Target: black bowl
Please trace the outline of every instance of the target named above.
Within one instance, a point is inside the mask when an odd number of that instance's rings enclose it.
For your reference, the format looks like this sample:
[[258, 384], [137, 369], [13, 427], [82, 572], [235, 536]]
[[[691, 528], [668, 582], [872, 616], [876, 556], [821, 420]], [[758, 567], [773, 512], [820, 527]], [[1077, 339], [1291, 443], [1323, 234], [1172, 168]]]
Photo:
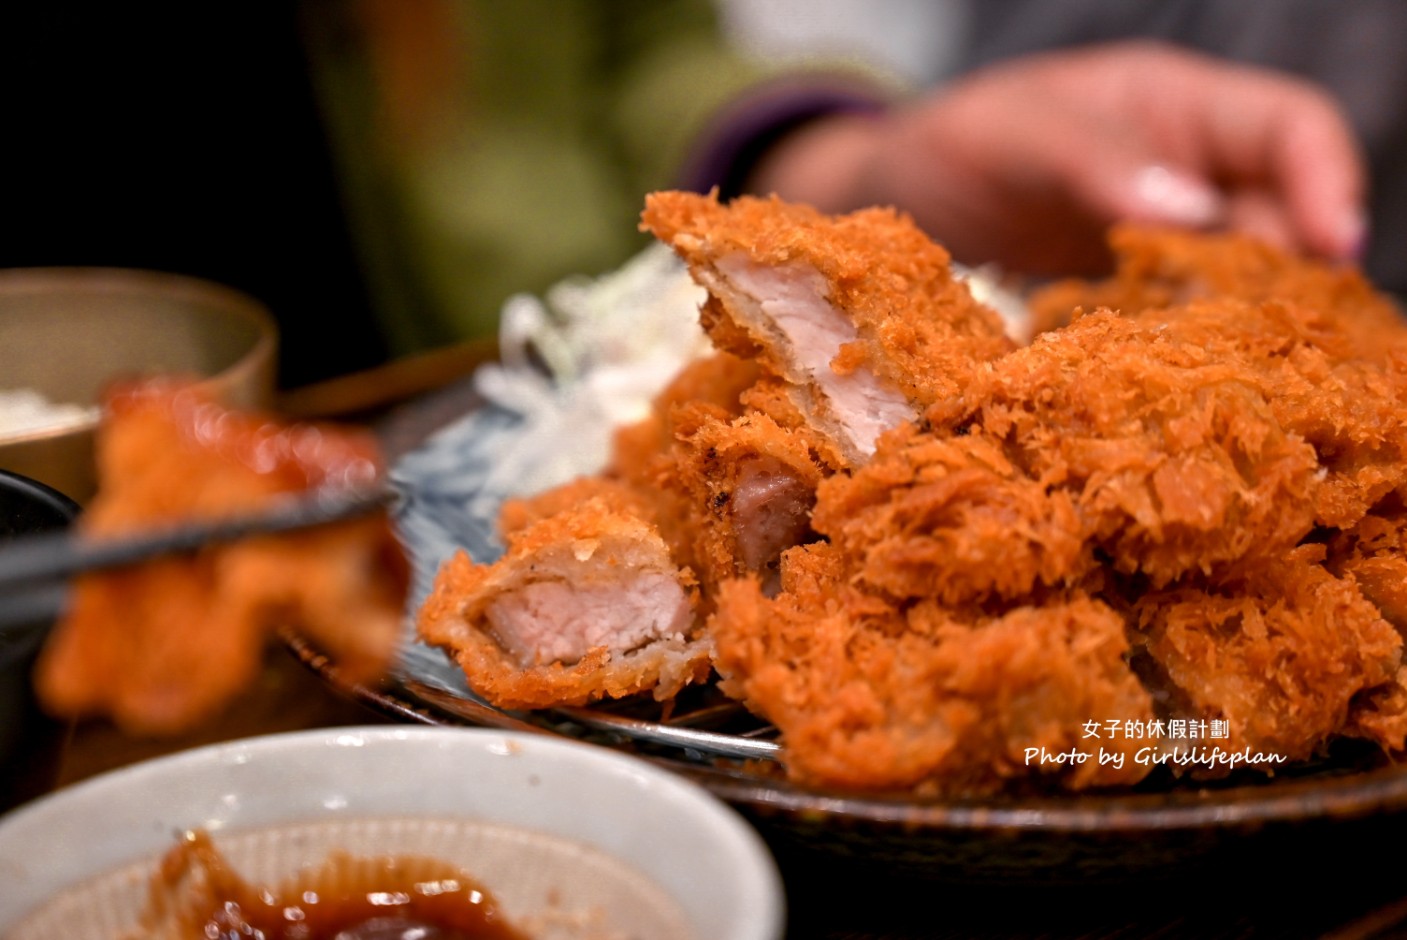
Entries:
[[[38, 617], [14, 623], [0, 624], [0, 813], [51, 788], [56, 777], [63, 733], [62, 725], [45, 714], [35, 699], [32, 675], [36, 658], [53, 624], [49, 618]], [[79, 506], [64, 494], [26, 477], [0, 469], [0, 542], [14, 537], [67, 528], [79, 512]]]

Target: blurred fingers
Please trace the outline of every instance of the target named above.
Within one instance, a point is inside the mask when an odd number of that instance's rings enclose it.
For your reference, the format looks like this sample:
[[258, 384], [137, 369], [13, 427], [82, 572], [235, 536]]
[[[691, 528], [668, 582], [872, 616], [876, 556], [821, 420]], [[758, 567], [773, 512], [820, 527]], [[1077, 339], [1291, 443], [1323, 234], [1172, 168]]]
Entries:
[[[1364, 238], [1365, 163], [1351, 126], [1337, 104], [1323, 91], [1299, 79], [1266, 70], [1223, 63], [1188, 54], [1175, 69], [1178, 74], [1147, 107], [1159, 113], [1160, 133], [1195, 143], [1201, 170], [1231, 192], [1255, 191], [1257, 196], [1242, 201], [1236, 212], [1263, 231], [1285, 234], [1284, 221], [1288, 221], [1288, 246], [1333, 258], [1352, 258], [1361, 250]], [[1274, 212], [1260, 204], [1268, 199], [1279, 203]]]
[[1296, 225], [1283, 201], [1271, 192], [1263, 189], [1245, 189], [1232, 194], [1227, 203], [1227, 228], [1258, 239], [1276, 247], [1292, 250], [1300, 249]]

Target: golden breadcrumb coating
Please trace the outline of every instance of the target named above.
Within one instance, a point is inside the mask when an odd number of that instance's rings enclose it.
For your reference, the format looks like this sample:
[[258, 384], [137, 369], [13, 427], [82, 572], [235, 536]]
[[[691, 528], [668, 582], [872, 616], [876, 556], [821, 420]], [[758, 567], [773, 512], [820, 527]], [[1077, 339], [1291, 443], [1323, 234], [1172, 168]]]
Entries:
[[[676, 249], [709, 294], [699, 318], [721, 353], [686, 369], [645, 422], [620, 432], [607, 474], [505, 508], [502, 524], [513, 544], [501, 569], [457, 559], [442, 574], [428, 633], [511, 590], [512, 578], [589, 537], [649, 546], [650, 565], [698, 574], [696, 643], [712, 649], [720, 688], [779, 728], [786, 772], [798, 783], [834, 789], [962, 795], [1132, 786], [1166, 760], [1172, 775], [1221, 776], [1231, 765], [1179, 760], [1204, 744], [1281, 760], [1251, 767], [1266, 772], [1320, 755], [1339, 737], [1362, 737], [1396, 758], [1407, 748], [1407, 410], [1407, 332], [1395, 306], [1351, 269], [1301, 259], [1243, 238], [1124, 226], [1110, 234], [1119, 269], [1109, 280], [1058, 283], [1033, 297], [1038, 321], [1051, 327], [1015, 350], [995, 317], [951, 277], [948, 256], [899, 213], [881, 208], [835, 217], [773, 200], [659, 192], [648, 199], [642, 226]], [[607, 661], [516, 664], [487, 629], [471, 643], [454, 639], [472, 683], [511, 703], [572, 703]], [[1201, 722], [1205, 740], [1172, 736], [1171, 723]], [[708, 662], [689, 658], [688, 678], [704, 677]], [[1139, 732], [1089, 737], [1112, 723]]]
[[498, 520], [498, 532], [504, 539], [511, 539], [524, 530], [553, 517], [566, 513], [587, 502], [607, 508], [613, 512], [647, 521], [652, 519], [657, 506], [644, 492], [622, 481], [602, 476], [577, 478], [534, 495], [507, 499], [500, 508]]
[[760, 370], [757, 364], [725, 352], [717, 351], [686, 365], [654, 400], [649, 414], [642, 420], [619, 428], [615, 433], [607, 475], [627, 481], [648, 491], [657, 485], [660, 471], [657, 461], [670, 450], [675, 440], [674, 409], [682, 405], [707, 405], [732, 418], [743, 413], [742, 396], [758, 379]]
[[[674, 248], [689, 265], [696, 279], [711, 291], [701, 319], [716, 345], [744, 357], [756, 357], [765, 370], [788, 381], [801, 410], [823, 425], [831, 419], [823, 386], [832, 378], [870, 371], [900, 399], [919, 407], [955, 394], [976, 364], [998, 356], [1012, 347], [997, 313], [973, 299], [965, 284], [951, 275], [951, 258], [906, 216], [889, 209], [869, 209], [836, 218], [774, 198], [739, 197], [724, 205], [714, 196], [665, 191], [648, 196], [641, 226]], [[790, 322], [820, 307], [838, 323], [814, 323], [813, 336], [833, 327], [853, 332], [853, 340], [841, 341], [829, 360], [831, 376], [819, 377], [805, 363], [800, 340], [786, 332]], [[741, 300], [740, 275], [757, 271], [774, 273], [766, 282], [778, 295], [758, 298], [755, 310]], [[852, 447], [846, 457], [858, 459]]]
[[1337, 321], [1354, 339], [1357, 355], [1373, 357], [1382, 352], [1381, 335], [1401, 333], [1401, 312], [1392, 300], [1375, 290], [1356, 268], [1297, 256], [1244, 235], [1202, 233], [1128, 223], [1115, 226], [1108, 237], [1117, 262], [1113, 276], [1103, 281], [1065, 280], [1037, 291], [1027, 300], [1037, 322], [1048, 328], [1067, 323], [1073, 310], [1106, 307], [1126, 314], [1184, 304], [1203, 299], [1236, 300], [1253, 303], [1275, 300], [1291, 302]]
[[1350, 578], [1337, 578], [1322, 566], [1323, 546], [1310, 544], [1296, 549], [1282, 558], [1245, 566], [1217, 579], [1191, 579], [1188, 583], [1143, 595], [1134, 606], [1135, 646], [1150, 659], [1158, 685], [1172, 697], [1172, 714], [1191, 718], [1227, 720], [1230, 734], [1222, 746], [1278, 754], [1290, 761], [1309, 759], [1342, 730], [1356, 695], [1392, 681], [1401, 663], [1402, 639]]
[[[710, 671], [710, 646], [700, 634], [693, 611], [698, 599], [691, 574], [675, 566], [666, 544], [652, 526], [626, 511], [617, 500], [597, 495], [531, 523], [509, 535], [506, 553], [492, 564], [476, 564], [461, 551], [442, 566], [416, 621], [422, 640], [445, 649], [463, 669], [473, 691], [504, 709], [584, 704], [603, 697], [620, 697], [646, 691], [666, 699], [685, 685], [705, 679]], [[580, 646], [572, 654], [553, 654], [551, 649], [569, 636]], [[513, 636], [526, 622], [528, 637]]]
[[787, 771], [798, 782], [854, 789], [915, 789], [946, 794], [991, 792], [1026, 778], [1072, 789], [1136, 783], [1151, 769], [1126, 757], [1147, 742], [1126, 737], [1105, 746], [1126, 755], [1121, 764], [1040, 762], [1027, 748], [1053, 755], [1080, 749], [1087, 721], [1110, 719], [1146, 721], [1153, 717], [1152, 699], [1127, 667], [1123, 619], [1102, 604], [1084, 597], [1016, 609], [998, 618], [975, 617], [925, 601], [903, 609], [853, 588], [844, 576], [844, 563], [832, 546], [821, 543], [789, 551], [783, 569], [783, 594], [768, 600], [751, 579], [725, 583], [711, 625], [725, 688], [776, 724], [782, 733]]
[[973, 434], [999, 443], [1011, 464], [1040, 485], [1067, 492], [1075, 501], [1082, 532], [1123, 573], [1139, 572], [1164, 585], [1187, 573], [1238, 561], [1250, 555], [1285, 552], [1312, 529], [1320, 467], [1313, 449], [1300, 438], [1286, 433], [1274, 416], [1263, 378], [1242, 359], [1179, 337], [1175, 321], [1147, 324], [1102, 311], [1083, 316], [1064, 329], [1044, 334], [983, 372], [969, 390], [970, 408], [928, 412], [936, 435]]
[[724, 580], [755, 572], [775, 579], [782, 551], [815, 538], [809, 522], [817, 485], [829, 470], [813, 448], [810, 434], [781, 427], [765, 414], [752, 412], [730, 420], [713, 410], [700, 406], [676, 409], [677, 440], [659, 485], [673, 496], [679, 511], [688, 515], [677, 524], [690, 538], [688, 554], [707, 593]]
[[1400, 632], [1407, 636], [1407, 511], [1399, 505], [1388, 507], [1367, 516], [1352, 528], [1335, 534], [1327, 545], [1329, 569], [1338, 575], [1352, 578], [1359, 586], [1363, 593]]
[[1400, 405], [1407, 393], [1407, 360], [1398, 348], [1407, 334], [1403, 321], [1374, 332], [1379, 342], [1371, 359], [1359, 354], [1368, 336], [1344, 317], [1288, 300], [1247, 303], [1231, 299], [1199, 301], [1171, 309], [1147, 309], [1133, 319], [1176, 336], [1179, 341], [1202, 347], [1210, 357], [1238, 360], [1257, 375], [1273, 413], [1283, 429], [1313, 446], [1326, 477], [1316, 496], [1316, 522], [1335, 528], [1351, 526], [1382, 498], [1407, 482], [1407, 425]]
[[1007, 458], [1001, 442], [975, 433], [943, 438], [907, 425], [883, 439], [874, 459], [853, 474], [835, 475], [822, 483], [811, 524], [852, 561], [857, 582], [869, 590], [895, 599], [932, 598], [947, 604], [972, 604], [995, 598], [1021, 598], [1040, 588], [1076, 584], [1096, 563], [1073, 493], [1034, 480]]
[[[269, 639], [280, 629], [296, 629], [337, 660], [340, 674], [352, 682], [379, 680], [400, 643], [409, 568], [384, 512], [315, 529], [207, 546], [188, 556], [161, 558], [132, 567], [88, 574], [76, 579], [69, 607], [43, 651], [35, 682], [46, 707], [61, 716], [105, 715], [131, 734], [173, 734], [189, 731], [220, 712], [255, 681]], [[287, 424], [265, 415], [228, 409], [183, 381], [159, 379], [124, 386], [110, 391], [96, 442], [100, 491], [78, 521], [84, 535], [114, 536], [186, 520], [234, 517], [265, 509], [275, 500], [358, 483], [369, 485], [381, 474], [381, 455], [368, 432], [325, 425]]]
[[[1328, 542], [1326, 567], [1336, 575], [1357, 585], [1362, 594], [1401, 635], [1407, 638], [1407, 512], [1395, 498], [1367, 515], [1352, 528], [1335, 534]], [[1388, 753], [1401, 754], [1407, 746], [1407, 664], [1398, 668], [1391, 683], [1362, 695], [1353, 703], [1344, 734], [1377, 741]]]
[[1394, 759], [1400, 758], [1407, 746], [1407, 665], [1399, 666], [1389, 683], [1363, 692], [1351, 705], [1346, 721], [1340, 731], [1345, 736], [1370, 740], [1380, 745], [1384, 753]]

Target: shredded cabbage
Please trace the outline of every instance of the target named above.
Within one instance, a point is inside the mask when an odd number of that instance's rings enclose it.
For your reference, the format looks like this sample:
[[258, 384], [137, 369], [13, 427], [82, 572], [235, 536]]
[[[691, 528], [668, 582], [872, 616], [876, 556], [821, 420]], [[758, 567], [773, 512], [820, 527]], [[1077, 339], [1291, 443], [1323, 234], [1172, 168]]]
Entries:
[[663, 244], [653, 244], [618, 269], [596, 278], [574, 277], [552, 286], [542, 298], [517, 294], [503, 306], [500, 329], [500, 362], [482, 367], [475, 376], [476, 390], [494, 405], [522, 419], [511, 446], [496, 453], [496, 464], [484, 484], [490, 493], [504, 495], [537, 492], [579, 476], [598, 472], [608, 459], [613, 429], [647, 417], [652, 401], [688, 362], [712, 349], [698, 322], [698, 311], [707, 293], [692, 281], [681, 261]]

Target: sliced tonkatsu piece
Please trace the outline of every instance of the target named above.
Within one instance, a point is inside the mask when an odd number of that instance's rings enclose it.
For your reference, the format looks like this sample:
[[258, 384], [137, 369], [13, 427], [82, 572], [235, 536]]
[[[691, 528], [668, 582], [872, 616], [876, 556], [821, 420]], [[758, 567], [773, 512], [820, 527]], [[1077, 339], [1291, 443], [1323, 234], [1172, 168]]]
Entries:
[[958, 394], [971, 370], [1011, 349], [999, 314], [975, 300], [964, 283], [952, 274], [950, 256], [903, 215], [889, 209], [870, 209], [839, 217], [826, 216], [806, 206], [744, 196], [722, 205], [715, 196], [663, 191], [648, 197], [641, 226], [675, 249], [710, 296], [701, 314], [704, 325], [716, 345], [744, 357], [756, 357], [767, 371], [787, 381], [791, 398], [815, 429], [829, 438], [851, 466], [865, 462], [882, 432], [917, 417], [924, 406]]
[[596, 496], [530, 523], [510, 535], [508, 551], [493, 564], [475, 564], [461, 551], [442, 567], [418, 619], [418, 632], [426, 642], [445, 648], [461, 666], [472, 689], [491, 702], [506, 709], [575, 704], [651, 690], [659, 698], [669, 697], [686, 684], [706, 678], [710, 668], [710, 646], [703, 638], [694, 614], [697, 598], [691, 573], [674, 564], [667, 545], [654, 528], [615, 499]]

